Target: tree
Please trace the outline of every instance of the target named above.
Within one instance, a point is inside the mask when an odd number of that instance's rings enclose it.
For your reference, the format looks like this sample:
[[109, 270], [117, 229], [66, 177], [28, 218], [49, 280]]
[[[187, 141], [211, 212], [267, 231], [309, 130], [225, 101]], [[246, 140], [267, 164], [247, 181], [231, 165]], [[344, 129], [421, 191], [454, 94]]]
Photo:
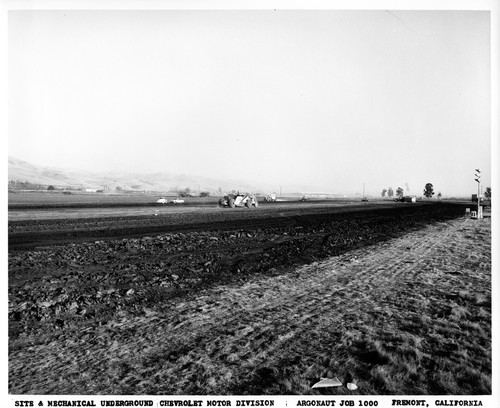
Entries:
[[192, 196], [191, 191], [192, 190], [188, 187], [187, 187], [183, 190], [178, 191], [178, 195], [181, 197], [190, 197]]
[[442, 193], [440, 192], [438, 192], [437, 197], [439, 199], [441, 199], [442, 195]]
[[53, 185], [49, 185], [47, 189], [48, 190], [53, 191], [51, 190], [55, 190], [55, 187]]
[[404, 195], [404, 190], [400, 187], [398, 187], [396, 191], [396, 195], [398, 198], [402, 198]]
[[384, 188], [381, 193], [381, 196], [384, 197], [385, 197], [387, 191], [388, 190]]
[[393, 187], [389, 187], [388, 190], [388, 197], [393, 197], [394, 193], [393, 189], [391, 188]]
[[431, 183], [427, 183], [425, 186], [423, 193], [425, 197], [430, 198], [434, 195], [433, 185]]
[[203, 192], [200, 192], [200, 197], [208, 197], [210, 196], [210, 192], [205, 191], [201, 191]]

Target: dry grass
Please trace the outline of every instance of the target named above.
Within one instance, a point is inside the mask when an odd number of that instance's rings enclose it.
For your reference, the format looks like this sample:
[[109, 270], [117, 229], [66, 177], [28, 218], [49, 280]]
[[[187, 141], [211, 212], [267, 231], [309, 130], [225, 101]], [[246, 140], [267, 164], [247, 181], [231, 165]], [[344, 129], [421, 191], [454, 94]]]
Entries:
[[[73, 326], [37, 338], [27, 335], [10, 342], [9, 368], [11, 393], [142, 394], [430, 394], [491, 394], [491, 240], [490, 219], [479, 221], [464, 218], [434, 225], [399, 238], [292, 270], [286, 274], [265, 278], [256, 278], [242, 285], [219, 286], [174, 303], [168, 303], [162, 288], [148, 293], [143, 300], [136, 298], [141, 312], [110, 311], [115, 317], [105, 325], [97, 326], [74, 322]], [[315, 390], [310, 386], [323, 377], [338, 377], [343, 383], [354, 382], [360, 387], [353, 392], [344, 387]]]

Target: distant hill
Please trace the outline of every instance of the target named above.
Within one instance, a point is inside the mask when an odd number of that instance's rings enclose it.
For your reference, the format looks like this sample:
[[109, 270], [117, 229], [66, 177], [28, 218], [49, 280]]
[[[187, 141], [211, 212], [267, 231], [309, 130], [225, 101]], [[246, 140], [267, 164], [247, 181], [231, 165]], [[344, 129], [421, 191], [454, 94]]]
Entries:
[[35, 165], [11, 156], [8, 156], [8, 177], [9, 181], [25, 182], [45, 186], [51, 185], [57, 188], [84, 189], [105, 189], [109, 191], [123, 190], [146, 191], [170, 191], [188, 188], [195, 192], [200, 191], [218, 192], [219, 188], [224, 192], [235, 190], [266, 193], [272, 191], [272, 187], [263, 183], [258, 183], [250, 181], [214, 179], [202, 176], [163, 173], [143, 174], [139, 173], [105, 172], [93, 172], [71, 169], [65, 169]]

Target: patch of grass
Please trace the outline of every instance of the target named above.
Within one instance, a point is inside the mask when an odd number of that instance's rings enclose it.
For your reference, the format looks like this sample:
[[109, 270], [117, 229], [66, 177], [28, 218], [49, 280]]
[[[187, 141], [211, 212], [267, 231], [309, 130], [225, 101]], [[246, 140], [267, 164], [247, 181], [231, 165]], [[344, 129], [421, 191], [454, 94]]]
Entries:
[[370, 371], [371, 377], [371, 383], [373, 384], [373, 388], [383, 394], [397, 394], [397, 388], [391, 376], [390, 370], [386, 367], [380, 366], [376, 366]]
[[485, 394], [489, 394], [491, 391], [491, 381], [490, 377], [485, 375], [485, 374], [474, 368], [469, 367], [465, 367], [456, 372], [456, 380], [457, 386], [463, 390], [460, 394], [478, 395]]
[[432, 376], [432, 382], [431, 387], [430, 394], [453, 394], [455, 395], [463, 393], [459, 386], [456, 384], [455, 377], [456, 374], [448, 370], [437, 370]]
[[470, 318], [470, 313], [468, 309], [462, 306], [457, 305], [453, 305], [451, 309], [450, 318], [451, 321], [455, 321], [459, 322]]

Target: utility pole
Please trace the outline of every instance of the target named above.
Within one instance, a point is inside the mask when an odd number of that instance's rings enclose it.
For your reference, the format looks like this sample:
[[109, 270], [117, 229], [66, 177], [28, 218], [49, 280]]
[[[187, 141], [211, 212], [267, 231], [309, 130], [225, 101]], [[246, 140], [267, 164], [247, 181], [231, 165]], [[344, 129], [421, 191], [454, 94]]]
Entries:
[[478, 219], [482, 218], [481, 205], [480, 207], [481, 195], [481, 170], [478, 168], [474, 170], [476, 171], [475, 175], [475, 181], [476, 181], [478, 185], [477, 204], [477, 219]]

